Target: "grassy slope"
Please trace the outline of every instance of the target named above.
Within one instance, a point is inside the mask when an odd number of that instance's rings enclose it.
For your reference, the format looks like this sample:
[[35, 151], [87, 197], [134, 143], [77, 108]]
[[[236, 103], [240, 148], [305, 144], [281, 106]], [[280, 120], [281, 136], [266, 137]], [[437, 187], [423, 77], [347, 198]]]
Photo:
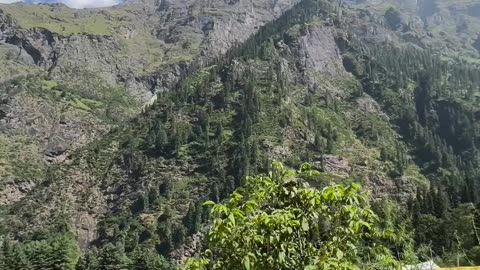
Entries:
[[66, 36], [73, 34], [86, 33], [97, 35], [112, 35], [114, 27], [118, 26], [118, 20], [114, 17], [107, 17], [108, 13], [97, 10], [75, 10], [63, 5], [36, 5], [20, 3], [14, 4], [6, 4], [0, 5], [0, 9], [11, 15], [18, 23], [23, 28], [28, 29], [36, 27], [40, 27], [45, 28], [53, 32]]
[[[28, 30], [37, 27], [41, 27], [66, 38], [73, 35], [92, 35], [107, 36], [113, 38], [121, 45], [121, 58], [128, 59], [129, 63], [135, 64], [131, 67], [137, 76], [147, 75], [159, 70], [162, 66], [190, 60], [199, 53], [199, 48], [203, 39], [203, 33], [197, 33], [189, 26], [175, 25], [177, 17], [164, 28], [175, 26], [175, 31], [181, 33], [180, 39], [172, 43], [166, 43], [154, 36], [158, 28], [160, 14], [155, 12], [153, 7], [147, 7], [153, 10], [145, 10], [141, 4], [126, 4], [111, 8], [75, 10], [63, 5], [37, 5], [21, 3], [14, 4], [0, 4], [0, 9], [14, 18], [20, 28]], [[184, 45], [188, 40], [188, 46]]]

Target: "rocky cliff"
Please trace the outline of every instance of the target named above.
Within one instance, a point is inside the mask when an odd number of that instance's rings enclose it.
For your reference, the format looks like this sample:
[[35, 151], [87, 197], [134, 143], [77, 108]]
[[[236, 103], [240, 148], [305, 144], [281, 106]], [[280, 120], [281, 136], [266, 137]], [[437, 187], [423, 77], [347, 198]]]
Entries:
[[34, 5], [26, 4], [0, 5], [0, 57], [2, 64], [0, 75], [3, 84], [0, 91], [2, 98], [0, 130], [7, 145], [22, 139], [31, 140], [34, 146], [25, 152], [6, 148], [6, 152], [16, 151], [17, 158], [9, 158], [8, 164], [14, 163], [25, 155], [31, 155], [37, 165], [30, 176], [20, 175], [14, 169], [5, 169], [5, 183], [9, 183], [0, 193], [2, 205], [19, 200], [27, 190], [19, 191], [13, 183], [27, 183], [31, 186], [41, 181], [43, 174], [37, 172], [45, 169], [41, 161], [62, 162], [77, 148], [106, 133], [112, 127], [130, 117], [140, 110], [142, 104], [152, 98], [156, 92], [172, 89], [181, 77], [188, 73], [190, 62], [218, 56], [232, 46], [241, 43], [261, 26], [277, 17], [293, 5], [296, 1], [237, 1], [233, 2], [215, 1], [129, 1], [119, 6], [107, 9], [74, 10], [62, 5]]
[[368, 13], [374, 14], [378, 18], [383, 18], [383, 23], [391, 29], [398, 31], [404, 32], [403, 36], [413, 42], [419, 44], [423, 44], [441, 54], [447, 58], [455, 59], [460, 58], [463, 60], [478, 64], [479, 53], [475, 48], [475, 41], [480, 30], [480, 20], [478, 12], [478, 3], [474, 1], [429, 0], [415, 1], [401, 1], [391, 0], [373, 1], [367, 0], [365, 1], [345, 1], [351, 6], [363, 10]]
[[85, 76], [94, 76], [107, 83], [125, 86], [133, 96], [137, 96], [147, 101], [154, 93], [171, 88], [182, 72], [187, 72], [189, 62], [201, 56], [210, 57], [224, 53], [229, 48], [244, 41], [261, 26], [277, 17], [292, 6], [296, 1], [204, 1], [151, 1], [131, 1], [110, 9], [72, 10], [63, 5], [37, 5], [17, 4], [0, 6], [2, 30], [0, 34], [0, 41], [10, 48], [12, 44], [24, 53], [18, 59], [25, 64], [35, 64], [45, 69], [52, 78], [66, 78], [82, 81]]

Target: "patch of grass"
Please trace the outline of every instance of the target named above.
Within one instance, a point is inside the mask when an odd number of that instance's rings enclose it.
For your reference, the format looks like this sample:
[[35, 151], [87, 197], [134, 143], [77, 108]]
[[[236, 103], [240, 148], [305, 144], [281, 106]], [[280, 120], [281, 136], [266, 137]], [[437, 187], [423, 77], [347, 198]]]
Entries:
[[41, 82], [42, 84], [42, 89], [47, 90], [51, 90], [59, 86], [58, 82], [49, 80], [45, 80]]
[[13, 17], [19, 24], [23, 28], [30, 29], [36, 27], [41, 27], [62, 35], [67, 35], [79, 33], [86, 33], [98, 35], [108, 35], [112, 34], [112, 28], [115, 24], [115, 21], [108, 18], [104, 14], [96, 10], [79, 10], [71, 9], [65, 6], [59, 5], [52, 6], [48, 5], [37, 5], [21, 3], [0, 5], [0, 8]]
[[16, 182], [30, 181], [37, 182], [41, 179], [43, 179], [45, 174], [45, 168], [39, 145], [30, 138], [23, 136], [10, 136], [0, 135], [0, 186], [6, 185], [3, 181], [10, 179]]
[[410, 181], [417, 184], [418, 185], [426, 188], [428, 186], [429, 182], [429, 180], [422, 174], [421, 173], [419, 167], [413, 164], [410, 164], [407, 168], [404, 174], [404, 178], [405, 177]]
[[87, 111], [91, 111], [91, 108], [84, 103], [81, 99], [77, 98], [73, 98], [73, 99], [69, 101], [69, 105], [77, 109], [79, 109]]

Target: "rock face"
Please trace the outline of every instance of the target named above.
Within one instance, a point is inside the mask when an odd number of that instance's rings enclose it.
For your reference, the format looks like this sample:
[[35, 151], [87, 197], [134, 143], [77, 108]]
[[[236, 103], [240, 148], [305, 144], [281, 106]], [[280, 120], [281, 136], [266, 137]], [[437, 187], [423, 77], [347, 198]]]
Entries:
[[339, 157], [331, 155], [325, 155], [323, 158], [323, 168], [324, 166], [326, 172], [333, 173], [340, 176], [347, 177], [349, 176], [352, 171], [352, 169], [348, 161]]
[[[383, 23], [391, 30], [401, 32], [403, 37], [413, 44], [423, 48], [430, 48], [446, 57], [455, 58], [460, 47], [462, 51], [462, 57], [467, 61], [478, 58], [480, 54], [474, 45], [478, 35], [478, 25], [480, 25], [479, 8], [479, 4], [475, 1], [426, 0], [411, 1], [395, 0], [378, 1], [376, 0], [365, 0], [363, 1], [347, 1], [350, 5], [363, 11], [365, 16], [373, 16], [370, 20], [375, 21], [378, 16], [383, 16]], [[379, 40], [375, 42], [392, 42], [397, 43], [395, 37], [387, 36], [386, 32], [383, 41]], [[374, 26], [369, 26], [374, 32], [380, 29]], [[368, 35], [370, 31], [364, 30], [362, 36]]]
[[384, 16], [385, 24], [387, 27], [394, 31], [407, 31], [408, 29], [408, 19], [404, 16], [398, 11], [393, 8], [389, 8], [386, 12]]
[[30, 191], [36, 186], [35, 183], [29, 182], [24, 182], [14, 185], [8, 185], [0, 190], [0, 206], [10, 205], [11, 204], [19, 201]]
[[[21, 22], [17, 24], [15, 17], [9, 15], [9, 6], [0, 6], [0, 43], [13, 45], [29, 55], [24, 62], [32, 62], [48, 71], [52, 77], [74, 79], [82, 81], [85, 76], [94, 76], [111, 85], [119, 84], [127, 87], [133, 95], [144, 101], [149, 100], [154, 92], [169, 90], [177, 81], [179, 77], [188, 67], [188, 63], [199, 56], [201, 52], [204, 57], [213, 57], [225, 52], [231, 47], [244, 41], [261, 26], [275, 19], [299, 0], [285, 0], [229, 1], [217, 0], [206, 3], [197, 0], [171, 1], [135, 0], [110, 9], [87, 11], [74, 11], [62, 6], [55, 5], [50, 8], [61, 13], [71, 14], [79, 20], [83, 17], [90, 18], [100, 17], [108, 21], [107, 32], [103, 35], [80, 32], [74, 32], [68, 28], [64, 30], [68, 34], [58, 33], [53, 30], [58, 22], [52, 21], [52, 29], [39, 27], [24, 28]], [[31, 6], [18, 3], [18, 8], [28, 10]]]
[[312, 89], [319, 90], [319, 83], [316, 76], [320, 74], [334, 76], [345, 73], [339, 48], [335, 42], [335, 34], [332, 28], [328, 27], [322, 27], [318, 25], [310, 25], [307, 27], [299, 29], [298, 28], [292, 29], [284, 34], [284, 43], [282, 42], [275, 44], [284, 59], [282, 67], [291, 80], [298, 80], [306, 82]]
[[53, 101], [42, 99], [22, 92], [17, 95], [7, 97], [8, 101], [4, 108], [5, 117], [0, 120], [0, 134], [8, 136], [28, 136], [39, 142], [44, 148], [47, 155], [54, 157], [61, 155], [68, 149], [76, 148], [76, 146], [85, 144], [90, 139], [105, 133], [107, 130], [107, 126], [96, 119], [87, 112], [83, 112], [64, 108], [61, 104], [57, 104]]
[[223, 9], [229, 11], [219, 17], [208, 17], [209, 24], [214, 26], [207, 34], [207, 49], [212, 53], [224, 53], [229, 48], [244, 41], [257, 29], [261, 26], [279, 16], [288, 9], [298, 2], [297, 0], [288, 0], [274, 1], [264, 0], [254, 2], [241, 0], [236, 2], [218, 1], [212, 5], [212, 9]]
[[[31, 142], [33, 146], [8, 159], [7, 165], [0, 165], [0, 172], [7, 171], [6, 175], [0, 175], [0, 204], [9, 204], [19, 200], [31, 190], [20, 186], [27, 182], [31, 188], [44, 179], [43, 173], [32, 173], [37, 169], [44, 172], [49, 164], [67, 163], [72, 152], [107, 133], [114, 126], [126, 118], [114, 120], [117, 115], [131, 116], [142, 109], [141, 103], [151, 103], [155, 98], [154, 93], [171, 90], [181, 77], [191, 72], [191, 62], [202, 63], [202, 59], [208, 59], [225, 52], [231, 47], [244, 41], [261, 26], [275, 19], [299, 0], [212, 1], [190, 0], [175, 1], [133, 0], [116, 7], [101, 9], [74, 10], [62, 5], [32, 5], [21, 3], [8, 5], [0, 4], [0, 98], [0, 154], [3, 141], [7, 145], [24, 140]], [[35, 157], [35, 166], [31, 174], [21, 174], [11, 168], [18, 160], [27, 156]], [[42, 86], [44, 79], [51, 83], [59, 82], [65, 90]], [[128, 104], [109, 105], [119, 98], [128, 100]], [[84, 237], [92, 238], [88, 230]], [[27, 85], [32, 80], [37, 85]], [[126, 89], [125, 93], [117, 89]]]
[[473, 44], [473, 46], [480, 54], [480, 33], [477, 37], [477, 38]]
[[316, 72], [333, 75], [343, 70], [343, 66], [341, 62], [342, 57], [341, 57], [337, 46], [335, 42], [333, 33], [331, 29], [315, 26], [308, 27], [306, 33], [299, 38], [296, 47], [298, 61], [303, 64], [303, 68]]

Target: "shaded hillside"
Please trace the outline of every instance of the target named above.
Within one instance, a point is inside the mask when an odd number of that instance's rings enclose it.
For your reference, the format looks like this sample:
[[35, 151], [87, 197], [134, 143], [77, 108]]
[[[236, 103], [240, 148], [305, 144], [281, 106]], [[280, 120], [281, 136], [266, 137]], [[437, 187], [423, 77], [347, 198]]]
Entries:
[[[62, 104], [61, 112], [70, 117], [64, 123], [78, 123], [79, 130], [85, 127], [84, 119], [100, 122], [87, 130], [100, 130], [83, 143], [71, 148], [67, 157], [58, 162], [56, 153], [61, 148], [48, 148], [55, 162], [42, 171], [41, 156], [31, 155], [32, 160], [24, 160], [39, 185], [27, 187], [21, 198], [2, 208], [1, 232], [21, 242], [19, 250], [42, 243], [56, 247], [57, 241], [68, 244], [68, 262], [72, 265], [78, 261], [78, 249], [84, 253], [79, 267], [93, 258], [112, 255], [121, 264], [136, 260], [142, 254], [150, 254], [165, 269], [171, 268], [162, 256], [179, 261], [202, 250], [202, 227], [209, 222], [209, 210], [200, 203], [206, 200], [221, 201], [242, 184], [245, 176], [266, 172], [272, 160], [280, 160], [290, 167], [296, 167], [306, 160], [321, 173], [309, 179], [311, 186], [321, 188], [331, 183], [359, 182], [372, 194], [374, 209], [387, 224], [404, 227], [407, 238], [414, 238], [419, 256], [437, 256], [447, 264], [463, 249], [462, 265], [475, 261], [479, 243], [475, 238], [478, 210], [472, 204], [479, 203], [478, 138], [478, 104], [480, 72], [475, 65], [437, 54], [437, 47], [430, 48], [432, 40], [444, 41], [433, 36], [423, 37], [424, 29], [417, 30], [409, 24], [402, 25], [402, 14], [396, 9], [386, 9], [386, 16], [328, 1], [304, 0], [293, 6], [277, 19], [257, 29], [264, 22], [244, 20], [257, 34], [243, 33], [237, 42], [219, 37], [233, 29], [216, 24], [204, 39], [222, 43], [209, 48], [225, 53], [215, 57], [196, 58], [191, 64], [183, 63], [164, 69], [145, 77], [157, 93], [151, 105], [132, 117], [139, 106], [128, 102], [131, 87], [114, 87], [107, 82], [102, 91], [90, 91], [99, 88], [78, 86], [75, 76], [55, 67], [49, 77], [29, 77], [6, 84], [7, 93], [19, 93], [14, 100], [36, 97], [55, 105]], [[39, 144], [30, 145], [37, 133], [25, 135], [32, 128], [32, 122], [10, 129], [22, 135], [5, 133], [5, 138], [19, 144], [21, 153], [37, 152]], [[83, 133], [71, 128], [56, 128], [49, 136], [52, 142], [69, 139]], [[193, 16], [175, 25], [186, 32], [172, 30], [180, 41], [198, 18]], [[244, 3], [218, 3], [223, 10], [242, 10]], [[139, 2], [131, 2], [107, 12], [138, 7]], [[156, 12], [171, 10], [167, 2], [161, 2]], [[170, 82], [161, 82], [162, 74], [174, 74]], [[199, 12], [214, 12], [202, 4]], [[6, 168], [17, 166], [8, 158]], [[18, 115], [28, 115], [28, 108], [23, 108]], [[131, 113], [119, 110], [131, 106]], [[461, 55], [471, 57], [467, 48]], [[115, 34], [105, 40], [115, 42]], [[16, 121], [8, 120], [2, 124], [10, 125]], [[79, 70], [89, 70], [88, 66], [80, 66]]]
[[[127, 253], [134, 250], [137, 245], [155, 245], [158, 251], [166, 255], [183, 244], [196, 229], [183, 220], [186, 213], [202, 216], [202, 207], [196, 203], [209, 198], [219, 200], [241, 185], [243, 176], [264, 170], [273, 159], [283, 160], [290, 166], [296, 166], [307, 159], [323, 172], [313, 184], [320, 187], [332, 182], [362, 181], [379, 199], [392, 197], [404, 202], [415, 192], [417, 185], [426, 186], [426, 181], [408, 156], [407, 150], [375, 101], [363, 93], [361, 84], [345, 71], [336, 41], [344, 33], [334, 25], [324, 24], [333, 19], [335, 6], [324, 2], [304, 1], [275, 22], [260, 30], [259, 34], [228, 54], [236, 57], [219, 61], [215, 65], [201, 69], [184, 79], [173, 92], [159, 94], [157, 101], [144, 113], [124, 127], [112, 132], [99, 141], [75, 153], [70, 164], [52, 172], [51, 179], [12, 209], [16, 214], [10, 222], [18, 225], [19, 237], [28, 239], [39, 228], [53, 228], [65, 222], [73, 225], [83, 248], [93, 243], [114, 242], [123, 234], [132, 242], [124, 242]], [[48, 204], [48, 208], [37, 207]]]
[[475, 46], [475, 41], [480, 30], [480, 19], [478, 11], [479, 4], [475, 1], [470, 0], [462, 1], [438, 0], [407, 1], [401, 0], [386, 0], [382, 1], [369, 0], [365, 1], [346, 1], [351, 5], [375, 16], [376, 20], [381, 23], [398, 32], [402, 32], [402, 36], [407, 40], [419, 46], [431, 48], [437, 53], [450, 60], [456, 60], [460, 59], [478, 65], [479, 52]]
[[[102, 136], [114, 127], [139, 113], [144, 103], [152, 98], [155, 93], [172, 89], [181, 77], [188, 72], [190, 63], [195, 59], [208, 59], [244, 40], [260, 26], [280, 15], [294, 3], [288, 1], [266, 2], [250, 3], [227, 4], [222, 1], [207, 3], [196, 1], [184, 2], [132, 1], [110, 9], [95, 9], [75, 10], [62, 5], [34, 5], [20, 3], [0, 6], [0, 58], [2, 62], [0, 69], [0, 94], [1, 98], [0, 115], [0, 137], [3, 142], [1, 150], [9, 158], [1, 166], [2, 177], [0, 195], [0, 205], [9, 204], [17, 201], [44, 179], [50, 163], [66, 162], [73, 151], [94, 139]], [[28, 162], [33, 165], [31, 169], [26, 169]]]

